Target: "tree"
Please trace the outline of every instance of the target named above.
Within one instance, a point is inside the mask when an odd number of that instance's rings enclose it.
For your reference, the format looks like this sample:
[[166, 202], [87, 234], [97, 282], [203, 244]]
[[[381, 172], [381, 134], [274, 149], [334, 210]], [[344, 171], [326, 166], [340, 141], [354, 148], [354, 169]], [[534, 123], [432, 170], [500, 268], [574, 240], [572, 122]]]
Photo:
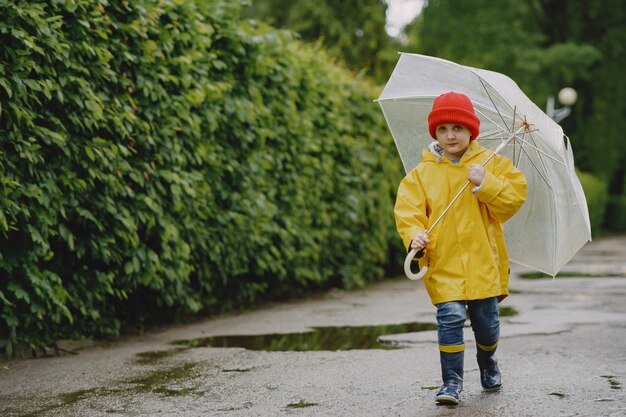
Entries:
[[344, 0], [340, 2], [331, 0], [322, 0], [313, 2], [309, 0], [254, 0], [247, 11], [248, 16], [266, 22], [275, 27], [288, 29], [295, 32], [305, 41], [320, 41], [332, 56], [357, 72], [364, 72], [380, 83], [386, 81], [396, 60], [392, 45], [392, 40], [385, 31], [387, 4], [382, 0]]
[[406, 29], [409, 41], [408, 50], [449, 59], [462, 64], [484, 68], [504, 73], [513, 79], [539, 107], [544, 107], [548, 95], [555, 95], [563, 86], [571, 86], [579, 92], [579, 99], [573, 109], [573, 114], [562, 122], [565, 131], [571, 139], [577, 164], [583, 171], [592, 172], [610, 186], [609, 192], [616, 197], [625, 193], [624, 183], [626, 156], [626, 146], [620, 125], [626, 114], [626, 82], [621, 73], [626, 63], [624, 50], [626, 43], [626, 9], [619, 0], [528, 0], [521, 2], [514, 0], [491, 1], [487, 0], [430, 0], [420, 16]]

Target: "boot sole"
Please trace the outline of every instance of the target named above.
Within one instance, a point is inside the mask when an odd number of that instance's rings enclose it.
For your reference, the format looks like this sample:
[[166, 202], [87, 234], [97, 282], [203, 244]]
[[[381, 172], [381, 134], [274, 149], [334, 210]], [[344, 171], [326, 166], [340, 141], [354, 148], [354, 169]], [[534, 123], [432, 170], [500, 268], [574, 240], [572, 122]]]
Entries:
[[493, 392], [500, 391], [502, 389], [502, 385], [499, 386], [490, 388], [488, 388], [482, 387], [482, 390], [486, 392]]
[[460, 401], [452, 397], [448, 396], [442, 396], [436, 398], [436, 402], [440, 404], [454, 405], [458, 405]]

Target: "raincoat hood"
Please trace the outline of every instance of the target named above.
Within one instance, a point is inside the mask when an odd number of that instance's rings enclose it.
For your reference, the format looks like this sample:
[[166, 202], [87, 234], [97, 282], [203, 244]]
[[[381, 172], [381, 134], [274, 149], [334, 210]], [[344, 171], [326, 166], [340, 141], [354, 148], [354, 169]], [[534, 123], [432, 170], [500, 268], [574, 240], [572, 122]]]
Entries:
[[[444, 155], [444, 150], [440, 146], [437, 141], [433, 141], [428, 148], [422, 151], [422, 162], [442, 162], [443, 157], [450, 162], [453, 162]], [[490, 151], [484, 148], [474, 141], [471, 141], [465, 152], [458, 162], [471, 163], [475, 162], [470, 162], [484, 153], [487, 152], [487, 157], [491, 154]]]

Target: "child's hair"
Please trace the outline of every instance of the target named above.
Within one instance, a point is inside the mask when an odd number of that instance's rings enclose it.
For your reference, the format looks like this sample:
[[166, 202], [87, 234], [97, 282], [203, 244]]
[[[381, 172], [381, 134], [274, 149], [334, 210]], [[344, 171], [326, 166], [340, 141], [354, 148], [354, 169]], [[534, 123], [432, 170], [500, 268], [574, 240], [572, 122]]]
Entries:
[[432, 138], [436, 140], [436, 128], [440, 125], [448, 123], [460, 124], [466, 127], [471, 133], [471, 140], [476, 139], [479, 133], [480, 121], [476, 115], [470, 99], [464, 94], [453, 92], [447, 92], [435, 98], [432, 109], [428, 117], [429, 129]]

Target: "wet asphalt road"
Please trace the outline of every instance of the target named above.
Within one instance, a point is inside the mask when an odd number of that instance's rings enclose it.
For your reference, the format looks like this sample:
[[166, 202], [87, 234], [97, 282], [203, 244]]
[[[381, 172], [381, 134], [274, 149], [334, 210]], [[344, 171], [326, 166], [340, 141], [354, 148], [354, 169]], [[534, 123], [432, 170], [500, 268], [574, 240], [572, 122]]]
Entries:
[[106, 344], [99, 344], [65, 356], [0, 363], [0, 416], [626, 416], [626, 237], [610, 237], [590, 242], [563, 271], [593, 276], [550, 279], [520, 279], [518, 274], [529, 272], [520, 267], [513, 267], [512, 295], [501, 304], [519, 313], [502, 318], [502, 335], [497, 353], [506, 387], [498, 393], [482, 393], [471, 330], [466, 328], [465, 386], [460, 407], [435, 406], [433, 398], [440, 379], [436, 334], [433, 330], [382, 336], [384, 341], [403, 348], [306, 351], [268, 351], [239, 348], [217, 348], [173, 343], [182, 340], [198, 340], [215, 335], [243, 335], [304, 332], [318, 326], [365, 326], [410, 323], [435, 323], [434, 310], [422, 285], [401, 277], [349, 293], [334, 291], [312, 300], [271, 305], [246, 314], [226, 316]]

